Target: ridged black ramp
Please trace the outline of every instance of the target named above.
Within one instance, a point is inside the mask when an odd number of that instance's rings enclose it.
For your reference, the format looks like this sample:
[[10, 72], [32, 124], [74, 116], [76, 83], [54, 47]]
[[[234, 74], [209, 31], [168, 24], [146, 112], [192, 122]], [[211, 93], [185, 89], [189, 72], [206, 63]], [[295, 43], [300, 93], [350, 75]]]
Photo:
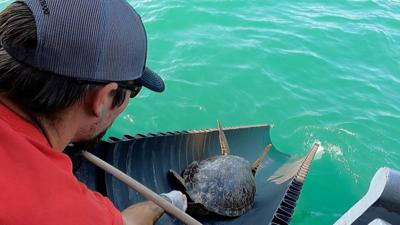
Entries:
[[[209, 129], [201, 130], [162, 133], [132, 136], [126, 135], [121, 139], [113, 138], [106, 142], [102, 142], [93, 149], [93, 153], [115, 166], [157, 193], [169, 192], [173, 189], [173, 185], [167, 175], [170, 168], [180, 172], [193, 160], [200, 160], [220, 154], [219, 142], [217, 129]], [[294, 211], [302, 187], [309, 168], [317, 149], [317, 143], [306, 157], [298, 159], [281, 152], [273, 147], [263, 163], [261, 168], [257, 171], [256, 178], [257, 191], [253, 208], [242, 216], [235, 218], [199, 218], [203, 224], [240, 225], [253, 225], [264, 224], [285, 225], [289, 223]], [[75, 167], [75, 175], [91, 188], [109, 197], [119, 209], [123, 209], [137, 202], [145, 200], [141, 195], [130, 189], [124, 184], [75, 155], [73, 159]], [[251, 162], [255, 161], [262, 152], [265, 146], [271, 143], [270, 134], [270, 125], [259, 125], [255, 126], [249, 126], [225, 128], [224, 130], [231, 149], [231, 154], [242, 156]], [[158, 224], [181, 224], [175, 219], [167, 215], [161, 218]], [[75, 152], [71, 148], [69, 152]]]

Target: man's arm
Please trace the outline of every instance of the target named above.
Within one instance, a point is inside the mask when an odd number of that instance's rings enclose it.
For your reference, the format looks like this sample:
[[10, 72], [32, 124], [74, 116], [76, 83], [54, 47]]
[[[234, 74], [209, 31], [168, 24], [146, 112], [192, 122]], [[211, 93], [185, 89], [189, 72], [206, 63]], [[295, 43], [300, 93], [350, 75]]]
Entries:
[[146, 201], [148, 202], [144, 202], [133, 205], [129, 207], [122, 211], [123, 221], [124, 219], [124, 225], [153, 225], [161, 216], [164, 212], [164, 210], [160, 207], [154, 203], [150, 201]]

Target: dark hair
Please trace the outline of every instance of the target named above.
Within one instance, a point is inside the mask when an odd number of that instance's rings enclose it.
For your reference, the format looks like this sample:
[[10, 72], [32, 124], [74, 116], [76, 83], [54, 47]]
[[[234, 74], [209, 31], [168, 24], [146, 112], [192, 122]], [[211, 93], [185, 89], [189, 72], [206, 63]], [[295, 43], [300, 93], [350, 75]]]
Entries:
[[[22, 63], [18, 61], [11, 56], [1, 46], [0, 51], [0, 93], [5, 94], [7, 98], [17, 104], [29, 113], [39, 116], [45, 116], [51, 119], [55, 119], [56, 114], [67, 108], [77, 102], [83, 100], [89, 91], [93, 90], [94, 85], [88, 84], [79, 84], [75, 79], [58, 75], [50, 72], [42, 71]], [[6, 46], [16, 48], [20, 47], [34, 49], [36, 48], [37, 41], [35, 20], [28, 6], [21, 2], [14, 2], [0, 13], [0, 42]], [[113, 107], [122, 105], [126, 97], [126, 91], [119, 87], [113, 94]]]

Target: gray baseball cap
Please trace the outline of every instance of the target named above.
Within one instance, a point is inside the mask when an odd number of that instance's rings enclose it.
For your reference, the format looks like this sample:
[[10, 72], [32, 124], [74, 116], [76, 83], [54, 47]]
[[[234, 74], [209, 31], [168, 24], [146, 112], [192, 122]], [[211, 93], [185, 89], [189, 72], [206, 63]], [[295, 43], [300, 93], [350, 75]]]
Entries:
[[22, 62], [43, 71], [47, 71], [64, 76], [91, 81], [130, 81], [135, 80], [144, 86], [154, 91], [161, 92], [165, 89], [163, 80], [154, 72], [146, 67], [147, 45], [146, 32], [140, 17], [130, 4], [125, 0], [20, 0], [30, 8], [34, 16], [37, 29], [37, 44], [36, 49], [18, 48], [11, 48], [3, 46], [10, 55]]

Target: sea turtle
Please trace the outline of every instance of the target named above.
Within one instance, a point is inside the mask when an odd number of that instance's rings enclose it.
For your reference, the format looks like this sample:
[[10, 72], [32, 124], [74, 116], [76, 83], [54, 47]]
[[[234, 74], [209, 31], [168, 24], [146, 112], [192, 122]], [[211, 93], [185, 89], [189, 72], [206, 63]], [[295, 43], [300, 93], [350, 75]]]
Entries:
[[261, 156], [252, 164], [244, 158], [230, 154], [230, 149], [224, 133], [218, 121], [219, 137], [221, 151], [221, 155], [208, 158], [199, 162], [195, 161], [189, 164], [183, 172], [181, 177], [175, 170], [170, 170], [170, 172], [183, 188], [183, 191], [189, 196], [189, 209], [196, 214], [201, 216], [210, 214], [210, 212], [223, 216], [234, 217], [242, 215], [252, 207], [254, 201], [256, 189], [255, 178], [256, 171], [273, 145], [270, 144], [266, 146]]

